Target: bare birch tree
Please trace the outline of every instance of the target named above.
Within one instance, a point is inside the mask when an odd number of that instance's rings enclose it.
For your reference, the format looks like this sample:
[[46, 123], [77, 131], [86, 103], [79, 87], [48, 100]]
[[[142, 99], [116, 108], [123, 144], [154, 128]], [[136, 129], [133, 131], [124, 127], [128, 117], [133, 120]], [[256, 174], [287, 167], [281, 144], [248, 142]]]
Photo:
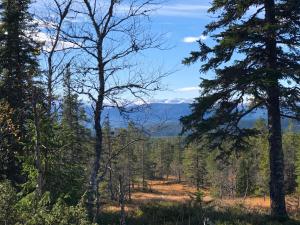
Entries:
[[43, 0], [38, 4], [41, 4], [43, 14], [41, 15], [37, 12], [37, 18], [41, 31], [39, 34], [39, 39], [44, 42], [44, 46], [42, 50], [43, 62], [42, 61], [43, 68], [42, 68], [44, 76], [43, 79], [45, 83], [47, 95], [47, 112], [50, 119], [52, 112], [52, 107], [54, 103], [55, 99], [55, 87], [58, 87], [62, 80], [62, 76], [65, 72], [66, 66], [69, 62], [71, 57], [68, 50], [73, 50], [73, 46], [69, 43], [63, 41], [62, 36], [62, 31], [64, 27], [70, 8], [72, 4], [73, 0]]
[[[37, 3], [42, 10], [35, 13], [35, 19], [38, 23], [39, 27], [39, 31], [37, 34], [37, 40], [43, 44], [41, 58], [41, 68], [43, 76], [41, 76], [41, 82], [45, 86], [46, 94], [45, 98], [46, 104], [46, 115], [49, 127], [51, 130], [53, 123], [53, 113], [57, 110], [53, 110], [53, 106], [56, 104], [55, 89], [61, 86], [62, 76], [65, 72], [66, 66], [70, 61], [69, 52], [68, 50], [73, 50], [69, 43], [65, 43], [62, 39], [62, 31], [73, 0], [42, 0]], [[36, 143], [36, 166], [39, 174], [38, 179], [39, 189], [38, 193], [40, 197], [43, 193], [43, 187], [46, 181], [44, 177], [48, 170], [48, 155], [51, 150], [51, 146], [46, 144], [42, 152], [39, 146], [42, 143]], [[33, 106], [35, 118], [36, 134], [38, 141], [40, 134], [38, 125], [39, 123], [38, 110], [35, 108], [37, 103], [33, 99]], [[44, 160], [40, 159], [43, 155]]]
[[158, 48], [162, 45], [161, 36], [151, 35], [146, 25], [150, 13], [157, 3], [153, 0], [136, 0], [124, 1], [108, 0], [104, 1], [96, 0], [92, 1], [86, 0], [81, 0], [72, 5], [70, 22], [68, 27], [64, 32], [65, 41], [73, 44], [78, 48], [80, 48], [81, 54], [77, 56], [78, 72], [79, 76], [77, 80], [78, 93], [87, 96], [92, 103], [95, 135], [95, 141], [94, 156], [89, 183], [87, 208], [91, 217], [95, 222], [100, 207], [98, 199], [99, 172], [102, 158], [103, 149], [102, 118], [103, 109], [108, 105], [115, 106], [124, 109], [124, 105], [130, 103], [134, 99], [138, 99], [142, 101], [151, 92], [159, 90], [159, 81], [166, 75], [159, 72], [145, 75], [139, 63], [136, 59], [136, 56], [148, 49]]

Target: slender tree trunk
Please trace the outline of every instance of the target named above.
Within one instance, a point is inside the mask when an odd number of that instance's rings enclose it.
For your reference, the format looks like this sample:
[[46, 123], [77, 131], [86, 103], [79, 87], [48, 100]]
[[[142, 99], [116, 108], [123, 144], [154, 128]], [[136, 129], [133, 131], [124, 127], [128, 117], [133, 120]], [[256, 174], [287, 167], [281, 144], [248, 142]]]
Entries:
[[125, 197], [124, 188], [123, 179], [121, 175], [119, 175], [119, 203], [121, 208], [120, 213], [120, 225], [126, 225], [126, 221], [125, 206]]
[[181, 183], [181, 167], [182, 169], [181, 161], [182, 163], [181, 158], [181, 150], [182, 149], [178, 148], [178, 182]]
[[103, 136], [101, 122], [101, 118], [105, 93], [105, 73], [102, 55], [102, 47], [103, 41], [102, 39], [97, 42], [98, 77], [99, 87], [98, 94], [97, 98], [95, 102], [94, 117], [94, 127], [96, 135], [95, 138], [95, 147], [94, 149], [95, 153], [94, 160], [91, 172], [88, 191], [88, 197], [87, 208], [90, 219], [92, 219], [95, 223], [97, 220], [100, 209], [100, 203], [98, 200], [96, 203], [96, 211], [94, 205], [97, 198], [99, 201], [99, 196], [98, 183], [99, 185], [98, 176], [100, 168], [100, 163], [102, 152]]
[[127, 162], [128, 178], [128, 196], [130, 202], [131, 200], [131, 191], [132, 175], [132, 169], [131, 165], [132, 161], [131, 162], [132, 156], [132, 150], [130, 146], [128, 149], [128, 151], [127, 158], [128, 156]]
[[199, 151], [197, 148], [196, 161], [196, 179], [197, 191], [201, 190], [200, 189], [200, 180], [199, 165]]
[[132, 200], [131, 195], [131, 179], [129, 179], [128, 184], [128, 200], [131, 201]]
[[[94, 117], [96, 137], [95, 144], [94, 148], [95, 152], [94, 160], [91, 172], [89, 184], [88, 197], [87, 208], [89, 215], [90, 219], [91, 219], [95, 222], [96, 222], [98, 215], [100, 206], [99, 205], [98, 181], [98, 175], [100, 167], [100, 162], [102, 150], [102, 128], [100, 122], [101, 114], [101, 110], [102, 108], [98, 102], [97, 104]], [[94, 206], [97, 199], [96, 206], [96, 210]]]
[[35, 139], [35, 161], [38, 174], [37, 181], [37, 194], [39, 198], [43, 195], [43, 194], [44, 188], [43, 190], [44, 184], [44, 175], [42, 167], [41, 157], [40, 142], [41, 137], [40, 136], [40, 124], [38, 111], [37, 106], [36, 97], [37, 99], [36, 93], [37, 95], [35, 88], [32, 89], [34, 89], [33, 91], [32, 104], [34, 117], [35, 133], [36, 138]]
[[245, 201], [247, 197], [248, 193], [249, 185], [249, 175], [247, 174], [246, 186], [243, 200]]
[[142, 187], [144, 191], [146, 189], [145, 176], [145, 170], [144, 166], [145, 167], [144, 165], [145, 155], [144, 156], [145, 152], [145, 148], [144, 150], [145, 146], [145, 144], [143, 141], [142, 150]]
[[[285, 200], [284, 183], [284, 158], [282, 146], [281, 120], [280, 109], [280, 93], [279, 86], [278, 82], [279, 78], [278, 74], [272, 72], [267, 74], [269, 81], [269, 85], [267, 90], [268, 98], [267, 106], [268, 110], [268, 118], [269, 140], [270, 173], [270, 187], [271, 209], [271, 216], [281, 218], [286, 218], [287, 216]], [[268, 24], [267, 36], [266, 41], [266, 51], [268, 59], [267, 68], [271, 71], [277, 68], [277, 56], [276, 49], [277, 45], [276, 38], [276, 32], [274, 26], [276, 25], [275, 8], [275, 0], [265, 0], [266, 21]]]
[[[112, 173], [112, 166], [111, 159], [109, 162], [109, 185], [108, 183], [110, 193], [110, 197], [113, 202], [115, 199], [113, 188]], [[109, 158], [110, 160], [112, 156], [111, 137], [111, 133], [109, 128], [108, 139], [108, 146], [109, 154]]]

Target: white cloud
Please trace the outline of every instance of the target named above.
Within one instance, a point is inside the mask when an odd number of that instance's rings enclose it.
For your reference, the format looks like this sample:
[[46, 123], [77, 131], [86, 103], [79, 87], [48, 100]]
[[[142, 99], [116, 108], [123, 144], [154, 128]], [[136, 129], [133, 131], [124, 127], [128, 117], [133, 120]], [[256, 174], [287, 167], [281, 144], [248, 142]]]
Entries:
[[194, 43], [200, 40], [204, 41], [205, 40], [207, 39], [207, 36], [201, 35], [199, 36], [193, 36], [185, 37], [182, 41], [185, 43]]
[[183, 87], [185, 88], [181, 88], [174, 90], [177, 92], [191, 92], [198, 91], [201, 89], [198, 87]]
[[193, 99], [185, 98], [174, 98], [172, 99], [167, 99], [162, 102], [162, 103], [169, 104], [177, 104], [188, 103], [192, 103], [193, 101]]
[[[197, 18], [206, 16], [207, 14], [207, 10], [211, 7], [207, 4], [177, 4], [169, 5], [171, 4], [165, 5], [167, 4], [163, 5], [148, 5], [141, 9], [139, 10], [147, 10], [152, 11], [152, 14], [158, 16], [179, 17]], [[118, 14], [119, 13], [125, 13], [131, 9], [132, 9], [131, 6], [124, 4], [118, 6], [116, 10]], [[133, 9], [137, 8], [139, 6], [133, 6]]]
[[160, 103], [163, 104], [178, 104], [187, 103], [191, 103], [195, 100], [191, 98], [170, 98], [168, 99], [150, 99], [143, 101], [134, 101], [133, 104], [138, 105], [144, 105], [145, 103], [150, 104]]
[[[51, 51], [52, 48], [54, 43], [54, 38], [53, 38], [47, 34], [43, 32], [37, 32], [34, 36], [35, 41], [39, 42], [43, 44], [43, 50], [46, 51]], [[61, 40], [59, 40], [56, 46], [56, 49], [54, 50], [58, 51], [70, 48], [72, 48], [76, 47], [73, 43]]]
[[209, 5], [195, 4], [176, 4], [172, 5], [164, 5], [156, 11], [156, 15], [167, 16], [186, 17], [203, 17], [203, 15], [206, 15], [207, 11], [210, 7]]

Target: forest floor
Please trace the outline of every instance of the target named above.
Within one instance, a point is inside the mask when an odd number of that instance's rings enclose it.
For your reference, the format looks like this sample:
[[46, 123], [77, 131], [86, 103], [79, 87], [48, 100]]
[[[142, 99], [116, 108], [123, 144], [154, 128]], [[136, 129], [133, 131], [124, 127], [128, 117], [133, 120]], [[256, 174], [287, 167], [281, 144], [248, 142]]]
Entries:
[[[175, 180], [170, 179], [168, 180], [156, 180], [148, 181], [148, 191], [142, 191], [137, 185], [132, 195], [132, 200], [126, 207], [128, 224], [139, 225], [197, 225], [203, 224], [214, 225], [259, 225], [300, 224], [300, 209], [297, 209], [298, 202], [297, 197], [287, 196], [287, 207], [291, 220], [284, 222], [277, 222], [273, 221], [269, 218], [270, 198], [256, 197], [225, 199], [220, 199], [212, 197], [209, 190], [200, 190], [203, 194], [202, 203], [195, 201], [197, 190], [184, 182], [179, 183]], [[105, 220], [102, 224], [118, 224], [117, 220], [120, 207], [116, 204], [107, 204], [104, 210]]]

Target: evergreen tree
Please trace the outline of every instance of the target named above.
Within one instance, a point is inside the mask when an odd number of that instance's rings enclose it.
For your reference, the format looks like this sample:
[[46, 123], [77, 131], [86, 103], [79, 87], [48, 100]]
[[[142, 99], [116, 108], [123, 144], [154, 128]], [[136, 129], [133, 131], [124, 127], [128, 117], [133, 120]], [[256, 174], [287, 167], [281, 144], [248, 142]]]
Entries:
[[215, 46], [210, 46], [200, 41], [200, 51], [192, 53], [183, 63], [190, 64], [199, 60], [204, 62], [200, 71], [205, 72], [212, 70], [216, 73], [215, 77], [203, 80], [200, 86], [202, 93], [192, 106], [192, 114], [182, 119], [186, 131], [191, 130], [190, 138], [195, 139], [206, 134], [210, 142], [218, 146], [222, 141], [232, 142], [235, 149], [243, 149], [249, 136], [256, 134], [253, 129], [240, 128], [239, 124], [243, 117], [261, 107], [266, 107], [268, 114], [268, 123], [270, 162], [270, 181], [271, 215], [275, 217], [287, 218], [285, 199], [284, 184], [284, 160], [282, 146], [281, 117], [299, 118], [299, 72], [299, 59], [300, 55], [298, 49], [300, 42], [299, 34], [300, 30], [300, 2], [287, 0], [269, 0], [259, 1], [255, 0], [243, 1], [230, 0], [224, 1], [214, 0], [209, 11], [218, 14], [217, 20], [207, 25], [204, 35], [211, 35], [215, 42]]
[[[37, 63], [36, 56], [38, 53], [38, 46], [32, 37], [33, 37], [32, 33], [34, 30], [32, 16], [29, 11], [30, 0], [2, 0], [2, 6], [0, 24], [0, 98], [5, 100], [13, 110], [12, 122], [19, 128], [21, 141], [11, 138], [8, 141], [11, 147], [10, 151], [18, 152], [18, 154], [22, 154], [23, 148], [21, 144], [26, 142], [25, 137], [27, 136], [26, 129], [26, 120], [30, 118], [32, 79], [37, 73]], [[14, 182], [20, 182], [20, 176], [16, 176], [20, 171], [20, 165], [15, 154], [9, 154], [12, 158], [8, 161], [14, 161], [8, 169], [8, 178]]]
[[114, 132], [113, 132], [110, 124], [109, 115], [107, 115], [103, 125], [103, 137], [104, 161], [109, 163], [108, 164], [107, 167], [108, 167], [107, 178], [107, 184], [108, 182], [107, 188], [109, 193], [110, 199], [111, 201], [116, 200], [116, 195], [113, 180], [114, 166], [113, 168], [114, 163], [112, 162], [113, 150], [113, 142]]
[[[49, 163], [49, 171], [47, 171], [48, 189], [55, 198], [65, 195], [68, 203], [77, 204], [84, 192], [86, 187], [88, 158], [91, 138], [89, 132], [85, 127], [87, 120], [84, 109], [78, 95], [73, 92], [72, 74], [70, 69], [70, 65], [68, 65], [64, 77], [64, 92], [62, 108], [62, 115], [61, 124], [57, 123], [53, 126], [48, 126], [55, 132], [52, 138], [52, 142], [56, 141], [57, 145], [53, 143], [49, 146], [56, 147], [56, 152], [51, 152]], [[45, 115], [48, 118], [47, 112]]]
[[38, 53], [38, 45], [33, 39], [34, 26], [32, 16], [29, 11], [30, 0], [3, 0], [2, 3], [1, 19], [0, 40], [0, 73], [2, 82], [1, 89], [1, 93], [0, 97], [6, 99], [9, 104], [15, 111], [15, 123], [20, 126], [21, 131], [24, 131], [25, 121], [28, 117], [29, 112], [27, 107], [30, 105], [31, 92], [30, 94], [32, 79], [37, 73], [37, 63], [36, 56]]
[[[295, 159], [295, 178], [296, 186], [295, 191], [298, 196], [298, 209], [300, 206], [300, 145], [298, 144], [296, 148]], [[298, 141], [299, 139], [299, 134], [298, 136]]]
[[252, 147], [254, 148], [253, 151], [258, 153], [259, 154], [258, 161], [258, 165], [257, 170], [258, 168], [257, 178], [258, 194], [261, 194], [265, 196], [269, 191], [270, 169], [269, 162], [268, 141], [267, 133], [268, 133], [266, 125], [266, 121], [262, 120], [258, 120], [255, 125], [256, 128], [259, 132], [259, 136], [253, 139], [253, 141], [254, 145]]
[[10, 173], [10, 168], [13, 168], [15, 165], [14, 156], [14, 152], [10, 149], [12, 148], [11, 144], [9, 140], [13, 139], [18, 140], [19, 134], [20, 136], [19, 131], [17, 126], [13, 124], [13, 108], [12, 110], [6, 101], [0, 100], [0, 180], [10, 178], [14, 175]]
[[284, 158], [285, 164], [284, 170], [285, 172], [285, 188], [286, 192], [290, 194], [294, 192], [296, 187], [295, 162], [297, 148], [299, 148], [299, 143], [298, 138], [299, 140], [299, 135], [294, 132], [294, 126], [292, 121], [291, 120], [287, 130], [283, 135], [283, 147], [285, 159]]
[[253, 158], [251, 157], [247, 157], [247, 155], [244, 157], [243, 157], [240, 159], [237, 173], [237, 185], [236, 183], [237, 190], [236, 190], [238, 195], [246, 197], [248, 195], [252, 192], [254, 187], [253, 184], [254, 183], [252, 178], [251, 173], [253, 173], [253, 171], [251, 167], [252, 164], [253, 166], [253, 161], [252, 163]]
[[180, 182], [182, 181], [183, 171], [184, 151], [184, 148], [182, 138], [175, 138], [174, 141], [174, 154], [173, 158], [172, 165], [171, 165], [173, 173], [177, 178], [178, 182]]
[[184, 156], [184, 172], [189, 181], [196, 186], [198, 190], [205, 185], [205, 179], [207, 174], [206, 167], [206, 158], [205, 149], [201, 148], [202, 147], [195, 145], [197, 144], [191, 144], [185, 149]]

